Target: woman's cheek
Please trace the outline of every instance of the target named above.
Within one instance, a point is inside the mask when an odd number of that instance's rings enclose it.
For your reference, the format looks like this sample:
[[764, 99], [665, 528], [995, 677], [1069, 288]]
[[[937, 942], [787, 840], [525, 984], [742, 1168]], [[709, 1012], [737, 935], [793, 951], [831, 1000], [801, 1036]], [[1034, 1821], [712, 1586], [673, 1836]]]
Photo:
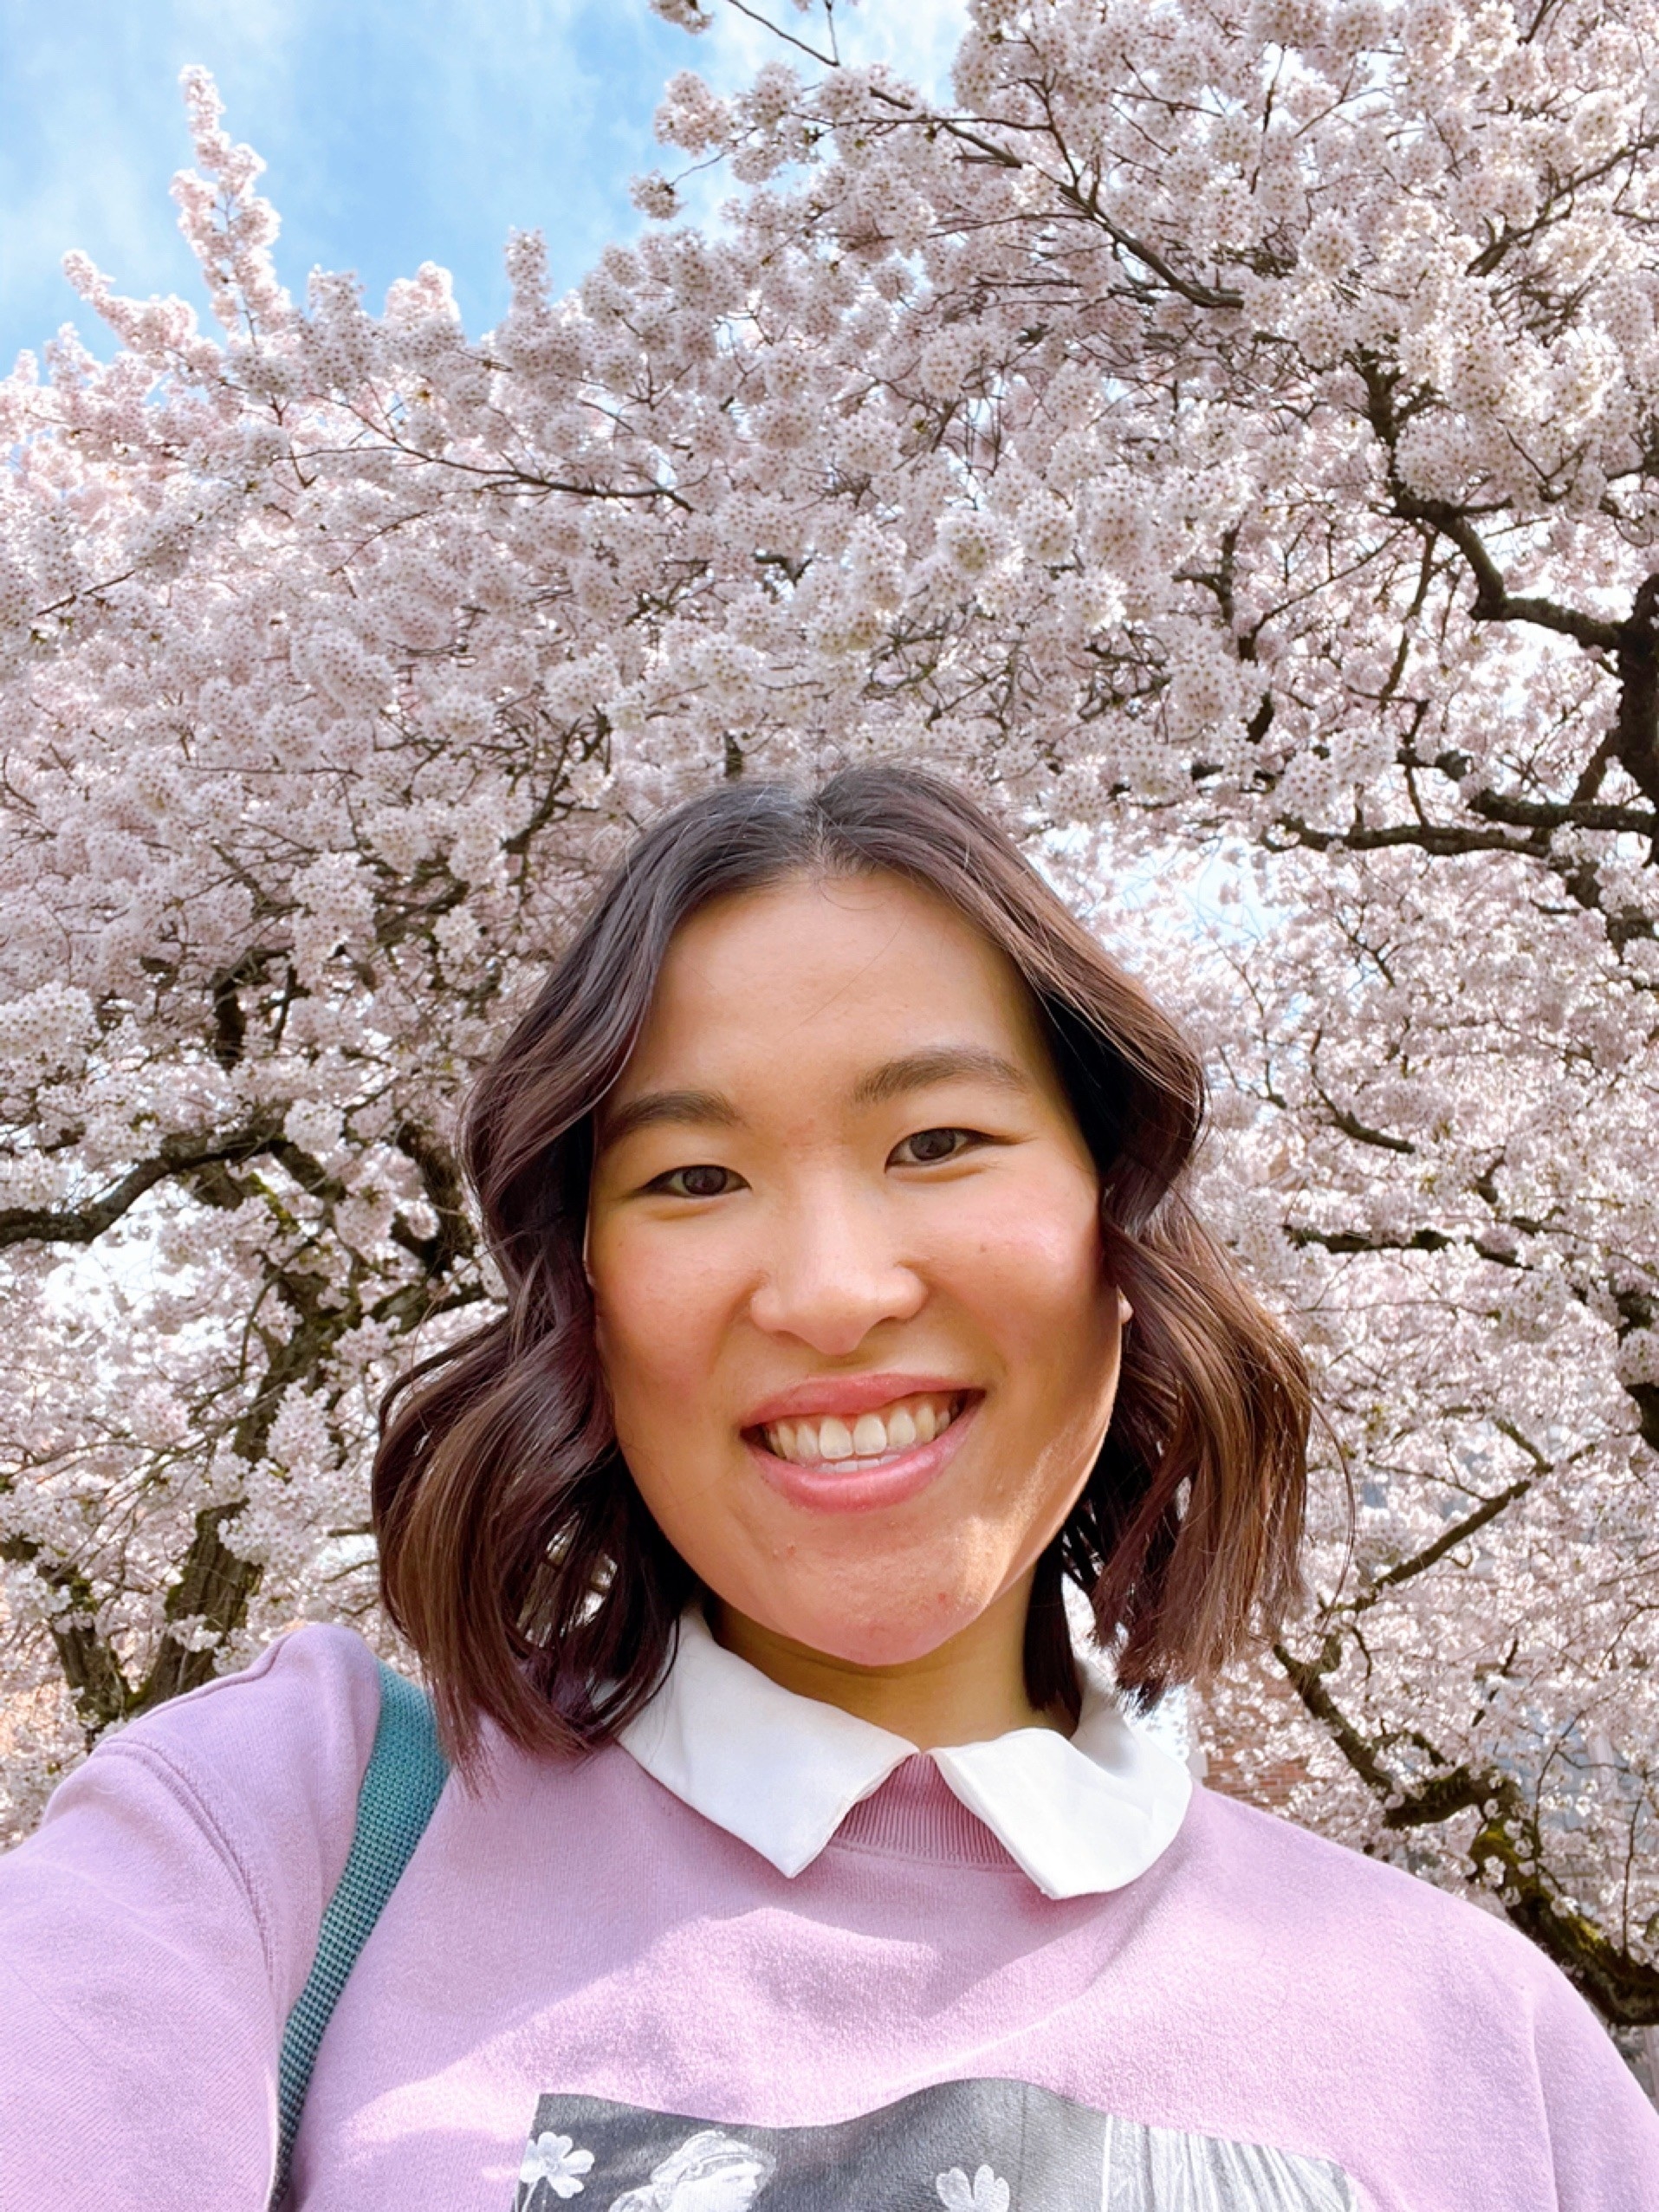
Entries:
[[1103, 1253], [1093, 1190], [1046, 1187], [998, 1192], [963, 1222], [942, 1266], [953, 1277], [959, 1297], [1027, 1334], [1026, 1324], [1041, 1315], [1075, 1318], [1079, 1302], [1091, 1304], [1103, 1280]]
[[596, 1342], [620, 1421], [646, 1429], [672, 1418], [684, 1425], [702, 1396], [709, 1393], [717, 1345], [722, 1274], [711, 1254], [690, 1249], [684, 1236], [663, 1238], [638, 1235], [619, 1241], [597, 1275]]

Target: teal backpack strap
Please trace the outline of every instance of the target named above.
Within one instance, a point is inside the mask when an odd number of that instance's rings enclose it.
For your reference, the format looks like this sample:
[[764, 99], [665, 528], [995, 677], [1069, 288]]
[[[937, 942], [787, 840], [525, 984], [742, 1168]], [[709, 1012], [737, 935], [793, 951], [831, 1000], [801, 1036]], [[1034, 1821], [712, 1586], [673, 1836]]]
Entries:
[[294, 2144], [317, 2050], [350, 1971], [423, 1834], [447, 1779], [448, 1768], [440, 1748], [431, 1707], [424, 1691], [380, 1662], [381, 1704], [374, 1742], [360, 1788], [353, 1838], [345, 1868], [321, 1920], [317, 1951], [308, 1981], [287, 2020], [279, 2062], [279, 2153], [269, 2207], [275, 2212], [287, 2192]]

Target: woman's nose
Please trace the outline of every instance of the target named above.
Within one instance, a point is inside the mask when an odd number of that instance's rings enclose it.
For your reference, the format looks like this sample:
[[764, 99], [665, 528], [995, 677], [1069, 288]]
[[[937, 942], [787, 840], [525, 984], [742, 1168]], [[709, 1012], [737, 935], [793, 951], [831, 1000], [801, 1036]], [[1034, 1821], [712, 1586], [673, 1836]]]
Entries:
[[926, 1296], [925, 1285], [915, 1269], [900, 1261], [883, 1232], [883, 1223], [859, 1208], [822, 1200], [798, 1210], [778, 1225], [777, 1238], [750, 1301], [751, 1318], [766, 1333], [794, 1337], [826, 1358], [848, 1357], [884, 1321], [906, 1320], [918, 1311]]

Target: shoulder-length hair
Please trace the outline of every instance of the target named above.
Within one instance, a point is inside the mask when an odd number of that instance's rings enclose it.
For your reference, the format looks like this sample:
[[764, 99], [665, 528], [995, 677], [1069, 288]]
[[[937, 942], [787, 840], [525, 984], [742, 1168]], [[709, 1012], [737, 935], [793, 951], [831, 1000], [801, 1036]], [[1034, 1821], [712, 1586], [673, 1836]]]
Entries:
[[1071, 1105], [1098, 1170], [1105, 1266], [1132, 1306], [1113, 1418], [1085, 1491], [1040, 1567], [1026, 1640], [1027, 1684], [1034, 1704], [1077, 1707], [1078, 1687], [1062, 1599], [1066, 1577], [1084, 1592], [1122, 1688], [1148, 1705], [1173, 1683], [1205, 1678], [1298, 1597], [1310, 1397], [1301, 1356], [1190, 1211], [1179, 1186], [1203, 1125], [1202, 1066], [1174, 1024], [1090, 936], [1006, 836], [961, 792], [914, 770], [878, 765], [843, 772], [810, 796], [777, 784], [731, 782], [682, 807], [639, 838], [475, 1088], [464, 1123], [464, 1161], [506, 1292], [505, 1310], [474, 1334], [424, 1362], [387, 1392], [372, 1489], [385, 1605], [424, 1663], [450, 1748], [470, 1767], [484, 1715], [522, 1748], [567, 1753], [606, 1742], [649, 1700], [672, 1655], [677, 1620], [698, 1585], [645, 1509], [615, 1441], [582, 1258], [595, 1115], [640, 1035], [671, 939], [707, 902], [799, 874], [891, 873], [943, 898], [1007, 957], [1032, 993]]

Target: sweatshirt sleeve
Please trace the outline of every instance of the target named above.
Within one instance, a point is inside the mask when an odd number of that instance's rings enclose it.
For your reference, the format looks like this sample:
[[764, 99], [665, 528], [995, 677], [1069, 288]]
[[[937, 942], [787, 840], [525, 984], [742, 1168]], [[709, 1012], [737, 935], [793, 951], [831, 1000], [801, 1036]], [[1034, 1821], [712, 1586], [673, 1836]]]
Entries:
[[284, 1637], [243, 1674], [223, 1678], [120, 1729], [58, 1788], [36, 1833], [0, 1860], [0, 2208], [53, 2207], [55, 2212], [263, 2212], [275, 2164], [276, 2066], [283, 2022], [310, 1969], [323, 1909], [344, 1867], [379, 1709], [379, 1675], [368, 1646], [345, 1629], [311, 1627]]
[[1596, 2014], [1561, 1974], [1551, 1971], [1534, 2005], [1533, 2040], [1554, 2163], [1555, 2200], [1560, 2212], [1652, 2212], [1659, 2204], [1659, 2114], [1639, 2086]]

